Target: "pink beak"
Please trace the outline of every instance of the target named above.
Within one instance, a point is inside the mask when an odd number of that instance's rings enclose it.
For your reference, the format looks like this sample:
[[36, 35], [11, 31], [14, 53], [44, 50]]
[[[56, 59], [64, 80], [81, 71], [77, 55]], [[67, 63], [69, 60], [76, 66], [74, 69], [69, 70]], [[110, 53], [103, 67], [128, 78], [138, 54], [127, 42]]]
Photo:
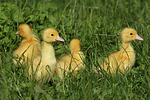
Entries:
[[14, 34], [18, 35], [20, 33], [18, 31]]
[[143, 38], [139, 37], [141, 36], [136, 35], [135, 40], [139, 40], [143, 41]]
[[62, 37], [56, 36], [58, 37], [54, 40], [59, 41], [65, 42], [64, 41], [64, 39], [60, 38]]

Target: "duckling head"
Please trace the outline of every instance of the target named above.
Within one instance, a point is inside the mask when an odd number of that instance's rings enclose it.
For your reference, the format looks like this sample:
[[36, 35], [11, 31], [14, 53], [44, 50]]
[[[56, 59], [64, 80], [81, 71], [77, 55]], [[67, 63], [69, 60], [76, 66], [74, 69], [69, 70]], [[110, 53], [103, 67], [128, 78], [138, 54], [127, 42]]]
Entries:
[[130, 28], [127, 28], [123, 29], [120, 35], [121, 37], [122, 42], [127, 43], [132, 41], [133, 40], [139, 40], [143, 41], [143, 40], [137, 33], [134, 29]]
[[64, 39], [61, 38], [56, 30], [52, 28], [47, 28], [49, 29], [45, 29], [43, 32], [42, 37], [43, 37], [43, 41], [49, 43], [57, 41], [63, 41], [64, 43]]
[[72, 39], [70, 43], [70, 47], [71, 53], [78, 52], [80, 51], [81, 47], [81, 43], [79, 39]]
[[18, 34], [24, 38], [30, 38], [32, 35], [32, 31], [29, 25], [27, 24], [20, 24], [18, 28], [18, 30], [15, 34], [17, 35]]

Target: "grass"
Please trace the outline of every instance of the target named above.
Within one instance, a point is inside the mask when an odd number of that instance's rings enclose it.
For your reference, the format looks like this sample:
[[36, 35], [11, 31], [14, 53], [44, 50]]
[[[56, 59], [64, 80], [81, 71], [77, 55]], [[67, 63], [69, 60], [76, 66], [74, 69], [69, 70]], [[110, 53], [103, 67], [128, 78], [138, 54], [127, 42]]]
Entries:
[[[4, 1], [1, 0], [0, 7], [0, 51], [0, 99], [22, 99], [29, 100], [37, 98], [39, 99], [70, 100], [125, 100], [123, 99], [130, 100], [146, 100], [150, 99], [150, 67], [149, 59], [150, 21], [150, 1], [130, 0], [69, 0], [36, 0], [32, 1], [26, 0], [8, 0]], [[56, 28], [59, 32], [60, 36], [65, 39], [64, 43], [56, 42], [54, 45], [56, 52], [56, 57], [59, 58], [62, 54], [67, 54], [69, 50], [68, 46], [71, 39], [76, 38], [80, 39], [82, 44], [82, 50], [85, 54], [86, 58], [85, 62], [86, 70], [81, 70], [75, 78], [70, 74], [65, 77], [61, 82], [56, 75], [52, 80], [53, 81], [41, 84], [41, 89], [38, 95], [36, 91], [35, 87], [37, 83], [34, 79], [32, 80], [27, 79], [24, 73], [23, 66], [15, 67], [12, 62], [12, 52], [16, 49], [22, 39], [18, 36], [13, 35], [17, 30], [18, 25], [22, 23], [27, 23], [31, 26], [34, 33], [38, 35], [41, 40], [41, 34], [43, 29], [50, 27]], [[130, 73], [122, 74], [115, 77], [109, 76], [105, 71], [99, 71], [97, 75], [91, 70], [94, 66], [98, 66], [100, 61], [101, 60], [110, 53], [111, 53], [119, 49], [120, 43], [120, 37], [117, 36], [124, 27], [131, 27], [137, 30], [138, 34], [145, 40], [143, 41], [133, 41], [132, 44], [135, 50], [136, 54], [136, 61]]]

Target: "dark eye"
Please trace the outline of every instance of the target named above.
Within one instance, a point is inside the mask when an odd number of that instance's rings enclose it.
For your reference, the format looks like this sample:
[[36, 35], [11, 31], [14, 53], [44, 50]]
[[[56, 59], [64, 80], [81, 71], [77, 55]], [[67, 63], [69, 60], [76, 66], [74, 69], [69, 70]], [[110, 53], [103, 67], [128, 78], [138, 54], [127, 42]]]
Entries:
[[51, 34], [51, 36], [54, 36], [54, 34]]
[[18, 30], [20, 30], [19, 28]]
[[130, 35], [133, 35], [133, 33], [130, 33]]

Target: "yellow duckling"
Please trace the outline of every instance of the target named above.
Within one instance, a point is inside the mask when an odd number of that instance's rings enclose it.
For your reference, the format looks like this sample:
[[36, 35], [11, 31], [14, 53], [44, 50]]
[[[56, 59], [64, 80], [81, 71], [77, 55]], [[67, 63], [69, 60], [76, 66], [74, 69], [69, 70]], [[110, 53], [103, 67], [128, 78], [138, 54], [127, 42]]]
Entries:
[[20, 44], [18, 48], [15, 50], [13, 54], [16, 59], [13, 59], [14, 64], [17, 65], [17, 60], [21, 61], [19, 62], [22, 63], [23, 63], [24, 60], [26, 64], [27, 61], [31, 61], [31, 59], [33, 59], [37, 57], [40, 53], [41, 49], [40, 42], [41, 41], [37, 38], [38, 37], [33, 34], [31, 29], [29, 25], [27, 24], [20, 24], [18, 28], [18, 31], [14, 34], [18, 35], [17, 34], [21, 36], [22, 38], [23, 36], [23, 39]]
[[107, 57], [105, 59], [101, 65], [101, 68], [107, 72], [113, 74], [111, 73], [116, 73], [117, 71], [117, 70], [122, 72], [123, 74], [126, 71], [130, 70], [133, 65], [134, 65], [135, 61], [135, 54], [134, 50], [130, 44], [131, 41], [134, 40], [139, 40], [143, 41], [143, 40], [137, 33], [134, 29], [130, 28], [126, 28], [124, 29], [123, 29], [120, 35], [121, 37], [122, 42], [122, 46], [119, 51], [116, 52], [111, 54]]
[[58, 33], [55, 29], [51, 28], [47, 28], [49, 29], [45, 29], [43, 32], [42, 36], [43, 40], [43, 44], [41, 52], [41, 56], [39, 56], [36, 58], [35, 58], [33, 62], [33, 66], [30, 66], [29, 71], [29, 73], [30, 77], [33, 73], [35, 76], [35, 78], [36, 80], [41, 82], [42, 80], [47, 78], [50, 79], [51, 79], [52, 76], [56, 68], [56, 61], [55, 52], [53, 47], [52, 42], [59, 41], [65, 41], [60, 37], [59, 37]]
[[67, 55], [61, 57], [57, 62], [56, 74], [57, 74], [62, 80], [65, 72], [66, 74], [70, 71], [75, 71], [74, 75], [75, 74], [77, 74], [77, 71], [81, 69], [84, 69], [83, 59], [85, 58], [83, 52], [79, 51], [81, 50], [81, 44], [80, 40], [76, 39], [72, 39], [70, 43], [70, 48], [71, 54]]

